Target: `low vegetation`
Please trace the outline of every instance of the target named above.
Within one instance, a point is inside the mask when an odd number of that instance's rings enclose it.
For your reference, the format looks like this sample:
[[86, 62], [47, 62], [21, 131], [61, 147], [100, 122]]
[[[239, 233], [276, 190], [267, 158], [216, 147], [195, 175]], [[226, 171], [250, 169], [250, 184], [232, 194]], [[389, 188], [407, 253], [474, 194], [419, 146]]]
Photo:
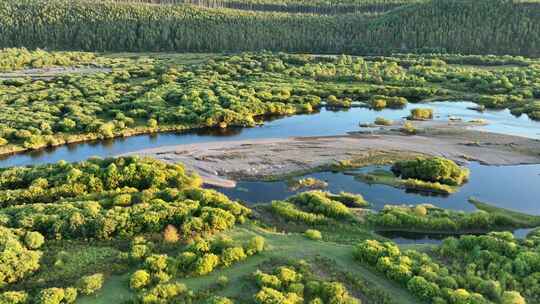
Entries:
[[540, 217], [536, 217], [532, 216], [528, 222], [521, 220], [518, 212], [514, 216], [505, 214], [503, 210], [493, 207], [491, 208], [490, 212], [482, 210], [471, 212], [456, 211], [439, 208], [428, 204], [415, 205], [417, 206], [397, 205], [387, 205], [380, 212], [368, 214], [368, 221], [378, 230], [403, 231], [407, 232], [459, 234], [464, 233], [479, 233], [500, 230], [534, 227], [540, 223]]
[[290, 190], [295, 191], [302, 189], [323, 189], [327, 187], [329, 185], [326, 182], [315, 178], [309, 177], [305, 178], [289, 180], [288, 182], [288, 186]]
[[419, 121], [425, 120], [429, 120], [433, 119], [433, 109], [427, 108], [413, 108], [415, 109], [411, 109], [410, 114], [407, 119], [414, 120], [421, 120]]

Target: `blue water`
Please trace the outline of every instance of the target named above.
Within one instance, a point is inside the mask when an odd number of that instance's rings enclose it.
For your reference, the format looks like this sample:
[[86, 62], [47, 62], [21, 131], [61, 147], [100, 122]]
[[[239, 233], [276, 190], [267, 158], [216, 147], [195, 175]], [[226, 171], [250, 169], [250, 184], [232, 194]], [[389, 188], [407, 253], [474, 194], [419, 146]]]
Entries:
[[399, 110], [386, 109], [381, 111], [376, 111], [365, 108], [353, 108], [347, 111], [340, 111], [336, 112], [325, 110], [315, 114], [297, 115], [266, 122], [263, 126], [253, 128], [204, 131], [185, 133], [166, 133], [150, 135], [142, 135], [103, 141], [86, 142], [4, 157], [0, 159], [0, 167], [29, 165], [56, 162], [60, 160], [73, 161], [84, 160], [92, 156], [107, 157], [143, 149], [172, 145], [206, 142], [269, 138], [279, 138], [301, 136], [319, 136], [342, 135], [348, 132], [361, 130], [358, 126], [359, 122], [370, 123], [377, 117], [384, 117], [388, 119], [397, 120], [407, 116], [411, 108], [420, 107], [427, 107], [435, 109], [436, 120], [448, 120], [449, 116], [461, 117], [465, 120], [484, 118], [489, 121], [490, 125], [477, 128], [484, 130], [507, 134], [513, 134], [533, 138], [540, 139], [540, 122], [535, 122], [524, 116], [518, 118], [510, 114], [508, 110], [498, 111], [487, 111], [483, 113], [468, 109], [476, 104], [469, 102], [435, 102], [422, 104], [409, 104], [407, 108]]
[[[353, 176], [342, 173], [324, 172], [313, 173], [303, 176], [316, 178], [327, 182], [328, 186], [325, 190], [336, 192], [344, 191], [361, 194], [371, 203], [373, 209], [381, 209], [387, 204], [420, 204], [429, 203], [442, 208], [467, 211], [475, 210], [474, 206], [468, 203], [468, 198], [473, 197], [497, 206], [527, 213], [540, 215], [540, 165], [492, 166], [487, 166], [472, 162], [468, 167], [471, 173], [469, 182], [462, 186], [458, 192], [447, 196], [428, 196], [385, 185], [369, 184], [356, 180]], [[239, 181], [236, 188], [219, 190], [232, 198], [251, 203], [265, 203], [275, 200], [280, 200], [301, 191], [290, 191], [285, 181], [266, 182], [262, 181]], [[356, 171], [363, 172], [378, 169], [387, 169], [387, 167], [370, 166]]]

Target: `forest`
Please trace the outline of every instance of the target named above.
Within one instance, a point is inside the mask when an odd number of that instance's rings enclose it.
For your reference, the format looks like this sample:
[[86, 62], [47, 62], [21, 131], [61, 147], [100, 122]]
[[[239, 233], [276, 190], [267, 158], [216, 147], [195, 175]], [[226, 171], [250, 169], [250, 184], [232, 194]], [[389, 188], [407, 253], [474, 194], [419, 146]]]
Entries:
[[[56, 0], [52, 1], [34, 0], [13, 1], [5, 0], [0, 3], [0, 16], [4, 25], [0, 30], [0, 47], [44, 48], [58, 50], [111, 51], [162, 51], [193, 52], [258, 51], [263, 50], [329, 54], [344, 53], [368, 55], [390, 54], [394, 52], [447, 52], [451, 53], [517, 55], [538, 56], [540, 47], [538, 12], [540, 6], [534, 1], [481, 0], [477, 1], [455, 0], [420, 1], [392, 9], [390, 4], [383, 5], [383, 13], [373, 14], [368, 10], [338, 15], [304, 14], [211, 8], [189, 5], [157, 5], [133, 2], [83, 1]], [[353, 5], [364, 6], [363, 2], [377, 4], [382, 1], [363, 1]], [[331, 6], [332, 2], [322, 5], [308, 4], [315, 8]], [[224, 2], [217, 3], [238, 3], [251, 5], [250, 1]], [[474, 15], [466, 13], [474, 10]]]

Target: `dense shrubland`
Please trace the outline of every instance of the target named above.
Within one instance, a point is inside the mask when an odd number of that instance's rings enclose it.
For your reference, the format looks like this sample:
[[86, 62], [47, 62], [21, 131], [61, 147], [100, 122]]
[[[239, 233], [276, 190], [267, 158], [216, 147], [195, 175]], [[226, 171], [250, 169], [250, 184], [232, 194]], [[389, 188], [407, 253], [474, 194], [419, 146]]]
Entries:
[[[155, 271], [160, 270], [162, 259], [158, 249], [168, 244], [196, 242], [190, 248], [204, 247], [205, 239], [215, 233], [225, 231], [246, 220], [251, 210], [215, 191], [200, 189], [200, 177], [185, 171], [182, 165], [165, 164], [155, 160], [132, 157], [123, 157], [115, 159], [95, 159], [73, 164], [64, 162], [34, 167], [17, 167], [0, 170], [0, 189], [2, 200], [0, 211], [0, 294], [0, 299], [31, 298], [37, 303], [72, 303], [78, 294], [91, 295], [101, 288], [106, 277], [103, 273], [95, 272], [95, 267], [85, 267], [85, 262], [92, 266], [92, 259], [113, 262], [108, 268], [104, 268], [108, 275], [112, 271], [125, 269], [127, 263], [143, 263]], [[263, 250], [265, 241], [257, 237], [238, 247], [231, 242], [221, 241], [220, 249], [202, 249], [201, 261], [197, 263], [195, 254], [193, 273], [201, 274], [210, 272], [214, 266], [221, 265], [225, 267]], [[111, 240], [120, 244], [131, 241], [130, 253], [122, 253], [118, 250], [94, 247], [90, 244], [100, 244]], [[84, 244], [91, 247], [73, 254], [79, 258], [71, 262], [71, 256], [63, 250], [71, 250], [70, 242], [88, 242]], [[138, 236], [162, 233], [163, 245], [156, 246]], [[161, 296], [164, 289], [175, 287], [157, 285], [143, 297]], [[152, 277], [152, 282], [180, 273], [177, 267], [173, 273], [161, 272]], [[144, 275], [139, 274], [139, 281], [134, 279], [133, 286], [144, 284]], [[66, 244], [66, 248], [57, 252], [56, 246]], [[89, 249], [92, 253], [88, 258], [84, 255]], [[21, 287], [28, 293], [18, 294]], [[218, 248], [218, 242], [214, 242], [211, 248]], [[211, 257], [215, 257], [215, 261], [205, 261]], [[83, 272], [72, 271], [73, 267]], [[47, 257], [42, 259], [44, 252]]]
[[96, 56], [94, 53], [73, 52], [49, 52], [41, 50], [30, 51], [25, 49], [16, 49], [5, 49], [0, 52], [0, 72], [12, 71], [14, 70], [28, 68], [45, 68], [59, 66], [70, 66], [95, 64]]
[[[406, 61], [401, 57], [367, 58], [345, 56], [323, 57], [319, 56], [261, 53], [253, 54], [246, 53], [233, 56], [219, 56], [194, 64], [183, 64], [164, 58], [97, 57], [96, 62], [113, 70], [109, 73], [82, 75], [70, 74], [43, 79], [15, 78], [0, 80], [0, 154], [94, 139], [104, 139], [152, 132], [175, 131], [206, 127], [225, 128], [232, 126], [247, 127], [256, 125], [265, 116], [315, 112], [324, 105], [329, 108], [346, 108], [362, 102], [375, 109], [404, 107], [408, 102], [416, 102], [436, 97], [473, 99], [488, 108], [510, 108], [516, 115], [524, 113], [535, 119], [540, 115], [540, 107], [534, 99], [540, 89], [538, 65], [533, 64], [518, 68], [491, 70], [453, 66], [441, 61], [412, 57]], [[38, 51], [40, 57], [64, 56], [60, 54]], [[14, 49], [1, 53], [15, 61]]]
[[421, 300], [433, 303], [527, 303], [536, 303], [539, 299], [539, 282], [538, 278], [540, 257], [537, 250], [539, 243], [531, 237], [524, 240], [515, 239], [511, 233], [504, 232], [478, 236], [462, 236], [458, 238], [449, 238], [431, 252], [425, 253], [413, 250], [402, 251], [399, 247], [390, 242], [383, 243], [373, 240], [364, 241], [357, 245], [354, 253], [357, 260], [372, 267], [385, 275], [389, 279], [400, 284], [414, 294]]
[[414, 206], [398, 205], [387, 205], [379, 212], [369, 214], [368, 221], [378, 230], [405, 231], [414, 232], [437, 233], [485, 232], [494, 230], [523, 228], [529, 226], [516, 220], [512, 216], [502, 213], [492, 213], [481, 210], [470, 213], [439, 208], [428, 204], [423, 204]]
[[[519, 1], [489, 0], [471, 1], [462, 0], [442, 1], [422, 1], [393, 10], [389, 9], [392, 4], [406, 1], [388, 1], [381, 9], [389, 12], [373, 16], [370, 11], [379, 11], [378, 4], [384, 1], [355, 1], [353, 6], [366, 8], [363, 13], [332, 16], [325, 15], [272, 13], [222, 9], [209, 9], [186, 5], [164, 6], [133, 3], [114, 3], [107, 1], [49, 1], [35, 0], [13, 1], [7, 0], [0, 7], [0, 16], [5, 25], [0, 32], [0, 46], [60, 49], [77, 49], [97, 51], [201, 51], [210, 52], [260, 50], [264, 49], [294, 52], [329, 53], [348, 52], [387, 54], [393, 51], [414, 51], [437, 50], [459, 53], [490, 54], [538, 55], [539, 37], [538, 4]], [[325, 0], [324, 5], [308, 4], [315, 7], [332, 7], [335, 1], [329, 3]], [[252, 4], [256, 8], [270, 1]], [[470, 11], [478, 12], [473, 16], [465, 13]], [[309, 1], [303, 1], [299, 7], [303, 7]], [[230, 0], [225, 3], [243, 3]], [[293, 1], [285, 1], [286, 7]], [[201, 33], [200, 28], [207, 29]]]

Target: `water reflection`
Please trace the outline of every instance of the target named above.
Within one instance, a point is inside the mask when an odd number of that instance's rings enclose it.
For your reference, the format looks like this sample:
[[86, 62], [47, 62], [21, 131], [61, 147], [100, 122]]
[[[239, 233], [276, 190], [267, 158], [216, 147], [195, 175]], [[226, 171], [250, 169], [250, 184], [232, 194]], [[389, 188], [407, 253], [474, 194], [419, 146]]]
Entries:
[[531, 121], [527, 116], [515, 117], [508, 110], [479, 112], [469, 109], [476, 104], [468, 102], [434, 102], [422, 104], [409, 104], [407, 108], [399, 110], [385, 109], [380, 111], [376, 111], [365, 108], [353, 108], [347, 111], [331, 111], [323, 109], [319, 113], [306, 115], [298, 115], [287, 117], [265, 117], [266, 123], [261, 127], [249, 128], [206, 129], [194, 132], [151, 134], [101, 141], [97, 141], [73, 144], [26, 153], [7, 156], [0, 158], [0, 167], [37, 164], [55, 162], [60, 160], [73, 161], [79, 161], [94, 156], [107, 157], [143, 149], [171, 145], [205, 142], [270, 138], [279, 138], [301, 136], [322, 136], [339, 135], [359, 130], [358, 122], [372, 122], [378, 117], [384, 117], [388, 119], [397, 120], [407, 116], [411, 108], [420, 107], [426, 107], [434, 109], [437, 120], [448, 120], [449, 116], [459, 117], [464, 120], [479, 119], [487, 119], [491, 124], [478, 128], [494, 132], [517, 135], [540, 139], [540, 122]]
[[[458, 192], [447, 196], [428, 196], [423, 193], [411, 192], [385, 185], [369, 184], [359, 181], [349, 174], [345, 173], [321, 172], [306, 175], [302, 177], [311, 177], [326, 181], [328, 185], [327, 190], [333, 192], [345, 191], [362, 194], [372, 205], [372, 209], [379, 210], [387, 204], [414, 204], [430, 203], [439, 207], [457, 210], [472, 211], [476, 208], [468, 202], [468, 197], [474, 197], [482, 201], [488, 202], [496, 206], [510, 209], [526, 213], [540, 215], [540, 165], [492, 166], [487, 166], [476, 163], [471, 163], [467, 166], [471, 171], [470, 181], [462, 186]], [[283, 199], [297, 192], [289, 189], [286, 182], [282, 181], [265, 182], [257, 181], [240, 181], [236, 188], [219, 190], [232, 198], [251, 203], [263, 203]], [[379, 169], [389, 169], [383, 166], [370, 166], [354, 171], [359, 173]]]

